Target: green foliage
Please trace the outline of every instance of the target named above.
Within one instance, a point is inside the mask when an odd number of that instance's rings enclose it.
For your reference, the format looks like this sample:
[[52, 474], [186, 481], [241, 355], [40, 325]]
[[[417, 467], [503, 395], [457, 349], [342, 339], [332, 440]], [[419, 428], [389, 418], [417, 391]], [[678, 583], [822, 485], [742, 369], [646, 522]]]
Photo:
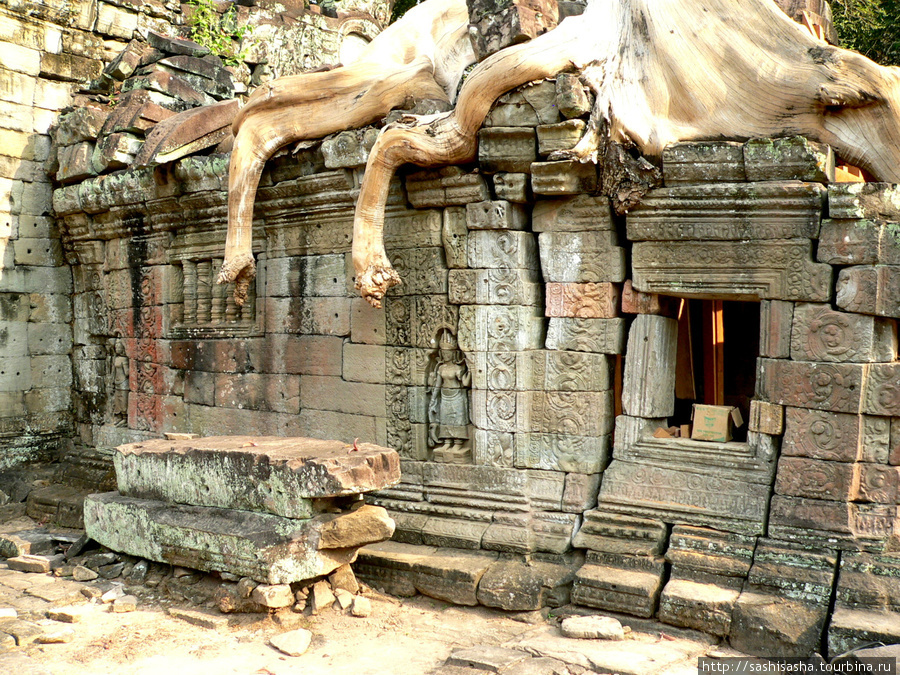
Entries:
[[216, 11], [216, 0], [188, 0], [188, 4], [193, 8], [193, 14], [189, 22], [191, 39], [209, 50], [213, 54], [222, 58], [225, 63], [232, 66], [237, 65], [245, 59], [248, 46], [237, 51], [236, 44], [240, 44], [244, 37], [251, 29], [250, 25], [238, 26], [236, 13], [234, 5], [221, 15]]
[[900, 65], [900, 0], [832, 0], [832, 8], [835, 27], [840, 37], [842, 46], [856, 50], [882, 65]]

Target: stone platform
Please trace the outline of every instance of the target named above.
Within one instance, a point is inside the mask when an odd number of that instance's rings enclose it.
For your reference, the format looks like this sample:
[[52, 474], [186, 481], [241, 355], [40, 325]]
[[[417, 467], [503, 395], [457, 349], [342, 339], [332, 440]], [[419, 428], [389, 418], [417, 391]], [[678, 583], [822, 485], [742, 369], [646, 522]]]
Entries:
[[91, 538], [113, 549], [149, 559], [207, 571], [227, 572], [269, 584], [298, 582], [326, 574], [355, 559], [359, 547], [391, 538], [395, 525], [383, 508], [362, 503], [362, 493], [395, 485], [400, 479], [399, 458], [394, 450], [369, 444], [347, 445], [339, 442], [302, 438], [246, 437], [216, 437], [180, 441], [156, 440], [120, 446], [114, 456], [119, 492], [91, 495], [85, 500], [85, 529]]

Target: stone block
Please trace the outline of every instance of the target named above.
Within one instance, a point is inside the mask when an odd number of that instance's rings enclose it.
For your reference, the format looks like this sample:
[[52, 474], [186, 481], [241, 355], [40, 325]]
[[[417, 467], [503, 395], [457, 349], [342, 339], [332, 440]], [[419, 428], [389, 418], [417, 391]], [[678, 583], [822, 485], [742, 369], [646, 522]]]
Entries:
[[897, 513], [897, 505], [871, 504], [861, 504], [775, 495], [772, 499], [769, 523], [769, 536], [812, 546], [826, 540], [831, 547], [853, 550], [883, 550], [887, 542], [893, 535]]
[[480, 429], [476, 429], [474, 434], [473, 457], [476, 465], [511, 468], [514, 464], [513, 434]]
[[356, 566], [358, 576], [371, 585], [387, 589], [401, 585], [409, 595], [409, 587], [431, 597], [462, 605], [476, 606], [478, 584], [487, 570], [497, 559], [497, 553], [481, 551], [465, 551], [425, 546], [418, 546], [393, 542], [387, 542], [362, 548]]
[[[896, 612], [853, 610], [837, 607], [831, 615], [828, 628], [828, 652], [831, 657], [850, 652], [862, 663], [861, 659], [865, 657], [885, 657], [894, 658], [894, 647], [900, 639]], [[878, 648], [866, 648], [873, 643], [880, 643], [891, 646]]]
[[835, 501], [849, 501], [855, 497], [858, 491], [860, 464], [854, 464], [797, 457], [782, 457], [779, 461], [776, 477], [775, 490], [777, 494]]
[[127, 168], [134, 162], [137, 155], [140, 151], [144, 140], [134, 135], [121, 132], [103, 137], [95, 147], [91, 162], [94, 172], [100, 174], [107, 171]]
[[345, 131], [323, 141], [321, 148], [326, 167], [330, 169], [345, 168], [351, 168], [365, 166], [370, 152], [378, 136], [378, 130], [373, 128]]
[[865, 463], [858, 464], [859, 472], [859, 479], [858, 488], [854, 496], [855, 501], [885, 504], [891, 504], [898, 503], [898, 484], [900, 484], [900, 467]]
[[735, 604], [731, 619], [729, 642], [736, 649], [743, 653], [767, 657], [808, 657], [819, 649], [827, 613], [827, 607], [793, 600], [787, 600], [771, 595], [749, 591], [743, 591]]
[[95, 145], [90, 142], [82, 142], [59, 149], [59, 168], [56, 174], [57, 180], [62, 183], [71, 183], [84, 180], [96, 175], [92, 161]]
[[362, 298], [351, 298], [350, 330], [351, 342], [372, 345], [384, 345], [386, 340], [385, 314], [383, 309], [373, 307]]
[[[559, 606], [568, 600], [568, 587], [574, 578], [577, 567], [573, 565], [563, 565], [544, 562], [531, 562], [527, 563], [515, 560], [498, 560], [491, 565], [481, 579], [477, 593], [479, 604], [511, 611], [522, 611], [535, 610], [547, 606]], [[520, 656], [524, 653], [516, 651]]]
[[744, 144], [744, 162], [748, 181], [778, 181], [797, 180], [810, 182], [829, 183], [834, 182], [834, 167], [835, 163], [833, 150], [827, 145], [815, 142], [799, 136], [771, 139], [753, 139]]
[[665, 185], [716, 183], [735, 183], [747, 181], [744, 165], [744, 149], [741, 143], [729, 141], [696, 141], [694, 142], [682, 142], [667, 146], [663, 151], [663, 174]]
[[627, 279], [622, 287], [621, 310], [623, 314], [649, 314], [660, 315], [672, 318], [676, 318], [680, 307], [681, 300], [670, 296], [663, 296], [652, 293], [643, 293], [634, 289], [631, 280]]
[[545, 313], [547, 317], [595, 318], [615, 318], [618, 314], [620, 299], [619, 287], [611, 283], [567, 283], [547, 282], [546, 287], [546, 304]]
[[70, 354], [72, 347], [72, 333], [71, 326], [67, 324], [35, 323], [28, 323], [28, 351], [33, 355]]
[[836, 288], [836, 306], [851, 312], [896, 318], [900, 318], [900, 269], [900, 265], [878, 265], [874, 266], [858, 266], [848, 267], [840, 270]]
[[584, 134], [586, 123], [579, 119], [568, 119], [564, 121], [549, 125], [540, 125], [535, 129], [538, 143], [538, 152], [543, 158], [554, 152], [573, 149]]
[[521, 230], [526, 229], [529, 222], [529, 214], [525, 207], [517, 204], [502, 200], [469, 203], [466, 207], [466, 221], [469, 230]]
[[877, 221], [900, 222], [900, 189], [896, 184], [869, 182], [860, 183], [835, 183], [828, 186], [829, 216], [836, 219], [869, 220]]
[[4, 41], [0, 41], [0, 49], [4, 54], [4, 68], [8, 70], [24, 74], [30, 76], [37, 76], [40, 74], [41, 52], [21, 45]]
[[516, 351], [538, 349], [543, 345], [544, 333], [543, 319], [539, 309], [523, 306], [462, 305], [459, 311], [459, 347], [464, 351]]
[[822, 223], [817, 254], [817, 260], [824, 263], [844, 265], [873, 265], [881, 261], [879, 256], [881, 241], [886, 229], [871, 221], [861, 220], [845, 220], [825, 219]]
[[266, 333], [295, 333], [344, 336], [350, 335], [350, 298], [324, 297], [266, 297], [265, 302]]
[[726, 637], [730, 630], [734, 606], [740, 594], [739, 590], [708, 583], [702, 583], [681, 579], [672, 579], [666, 584], [661, 593], [658, 617], [660, 621], [677, 626], [701, 631], [711, 635]]
[[547, 349], [604, 353], [605, 354], [622, 354], [625, 346], [626, 323], [624, 319], [589, 319], [567, 318], [551, 318], [548, 327], [546, 345]]
[[490, 193], [483, 176], [476, 173], [467, 174], [457, 167], [447, 167], [439, 170], [423, 171], [407, 176], [405, 184], [409, 203], [415, 208], [453, 206], [466, 204], [490, 199]]
[[386, 347], [379, 345], [356, 344], [348, 342], [344, 344], [343, 355], [343, 379], [352, 382], [365, 382], [377, 384], [385, 383], [385, 367]]
[[227, 572], [268, 584], [287, 584], [327, 574], [355, 558], [357, 548], [320, 548], [319, 533], [323, 525], [348, 516], [331, 514], [303, 521], [247, 511], [167, 504], [162, 502], [124, 497], [116, 493], [93, 494], [85, 500], [85, 528], [91, 538], [115, 550], [152, 560], [207, 571]]
[[468, 234], [467, 248], [468, 266], [472, 268], [525, 269], [536, 269], [538, 265], [537, 247], [534, 235], [528, 232], [506, 231], [473, 231]]
[[494, 190], [498, 198], [516, 203], [528, 203], [530, 198], [530, 174], [522, 172], [517, 172], [513, 173], [496, 173], [493, 177]]
[[469, 5], [469, 20], [474, 29], [472, 33], [472, 41], [476, 56], [480, 60], [508, 46], [532, 39], [555, 27], [558, 20], [558, 10], [555, 2], [544, 2], [532, 0], [521, 2], [514, 0], [507, 0], [502, 2], [473, 0]]
[[612, 611], [622, 612], [641, 617], [650, 617], [654, 615], [662, 585], [664, 569], [664, 562], [662, 558], [645, 558], [618, 556], [602, 556], [592, 553], [585, 564], [576, 574], [572, 591], [572, 601], [577, 604]]
[[102, 64], [96, 60], [67, 53], [56, 54], [43, 52], [40, 59], [40, 75], [49, 79], [76, 82], [89, 82], [100, 75], [102, 68]]
[[733, 240], [738, 241], [749, 239], [771, 240], [813, 238], [817, 236], [825, 198], [825, 188], [812, 183], [775, 182], [771, 183], [719, 183], [659, 188], [650, 191], [627, 215], [627, 237], [633, 241]]
[[784, 420], [785, 416], [784, 407], [779, 405], [757, 400], [752, 400], [750, 404], [750, 417], [748, 425], [748, 429], [752, 432], [756, 432], [776, 436], [781, 436], [784, 432]]
[[623, 282], [626, 274], [624, 249], [618, 247], [614, 231], [601, 232], [544, 232], [539, 235], [540, 259], [545, 281], [571, 283]]
[[674, 413], [675, 364], [678, 331], [677, 320], [651, 315], [638, 315], [632, 325], [629, 335], [627, 352], [629, 356], [625, 365], [622, 403], [625, 414], [637, 417], [650, 418], [668, 417]]
[[762, 400], [789, 406], [836, 412], [855, 413], [860, 412], [864, 368], [861, 364], [833, 364], [765, 359], [760, 359], [758, 372], [757, 391]]
[[598, 182], [596, 165], [571, 160], [535, 162], [531, 165], [532, 181], [532, 190], [535, 195], [571, 195], [594, 192], [597, 188]]
[[384, 385], [358, 382], [346, 382], [342, 378], [312, 375], [301, 375], [301, 408], [316, 410], [330, 410], [336, 412], [382, 417], [386, 417]]
[[578, 195], [578, 196], [559, 199], [541, 200], [534, 205], [532, 219], [534, 232], [580, 232], [596, 230], [615, 231], [615, 225], [613, 220], [611, 206], [608, 198], [603, 196]]
[[602, 508], [584, 513], [584, 522], [572, 543], [577, 547], [612, 554], [624, 554], [646, 556], [659, 556], [665, 548], [667, 532], [665, 524], [658, 520], [631, 517], [607, 511]]
[[340, 297], [346, 295], [346, 260], [344, 255], [301, 256], [278, 258], [269, 258], [266, 262], [266, 295], [271, 296], [303, 296]]
[[537, 270], [523, 269], [466, 269], [450, 270], [448, 282], [450, 303], [458, 304], [501, 305], [512, 305], [535, 306], [540, 304], [543, 288]]
[[569, 434], [577, 436], [603, 437], [612, 431], [614, 414], [612, 392], [533, 392], [517, 392], [515, 410], [516, 416], [514, 430], [544, 434]]
[[791, 337], [794, 303], [777, 300], [763, 300], [760, 304], [760, 331], [759, 356], [774, 358], [790, 358]]
[[900, 380], [900, 363], [879, 363], [870, 365], [865, 379], [862, 403], [862, 412], [874, 415], [900, 417], [900, 388], [898, 384]]
[[468, 352], [467, 358], [473, 381], [473, 387], [478, 389], [513, 391], [606, 391], [612, 387], [610, 359], [607, 355], [547, 350], [530, 350], [519, 352]]
[[791, 358], [798, 361], [851, 362], [876, 362], [893, 361], [897, 353], [897, 335], [895, 322], [877, 319], [871, 316], [852, 314], [836, 311], [829, 305], [799, 303], [794, 307], [791, 337]]
[[550, 124], [559, 121], [559, 112], [557, 107], [555, 86], [552, 82], [542, 81], [521, 87], [500, 97], [494, 105], [487, 117], [484, 126], [489, 127], [532, 127], [542, 124]]
[[750, 570], [757, 541], [756, 537], [724, 532], [707, 528], [700, 528], [677, 525], [672, 530], [665, 558], [672, 564], [672, 577], [702, 583], [707, 582], [726, 587], [740, 589]]
[[13, 242], [14, 256], [14, 265], [57, 267], [63, 265], [63, 254], [61, 241], [53, 239], [21, 237]]
[[466, 210], [462, 207], [448, 207], [443, 211], [441, 237], [444, 248], [447, 267], [451, 269], [463, 269], [468, 267], [467, 245], [468, 233]]
[[309, 375], [341, 376], [342, 368], [343, 339], [338, 337], [310, 335], [302, 336], [276, 334], [267, 336], [267, 348], [265, 352], [265, 360], [261, 367], [264, 372]]
[[533, 129], [526, 127], [504, 127], [493, 126], [481, 128], [478, 133], [478, 159], [481, 170], [488, 174], [500, 172], [530, 173], [532, 162], [536, 161], [537, 157], [535, 133]]
[[592, 107], [592, 96], [576, 75], [563, 73], [556, 76], [556, 89], [557, 105], [562, 116], [568, 119], [580, 117], [589, 113]]

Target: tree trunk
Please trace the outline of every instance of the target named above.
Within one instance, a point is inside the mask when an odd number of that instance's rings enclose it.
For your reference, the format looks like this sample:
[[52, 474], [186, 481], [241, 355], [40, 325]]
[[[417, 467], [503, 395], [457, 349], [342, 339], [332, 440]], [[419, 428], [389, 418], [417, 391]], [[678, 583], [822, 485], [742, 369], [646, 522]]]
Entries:
[[599, 147], [609, 141], [636, 146], [643, 154], [657, 157], [665, 146], [678, 141], [726, 138], [742, 140], [783, 135], [803, 135], [831, 145], [846, 160], [869, 171], [878, 180], [900, 182], [900, 69], [880, 67], [857, 53], [831, 47], [791, 20], [770, 0], [590, 0], [584, 15], [568, 18], [554, 30], [527, 43], [502, 50], [479, 64], [466, 80], [454, 112], [385, 129], [370, 154], [356, 210], [353, 257], [359, 291], [376, 307], [386, 291], [400, 281], [385, 255], [383, 244], [383, 214], [389, 179], [402, 163], [433, 166], [468, 162], [476, 156], [476, 134], [495, 98], [516, 86], [574, 67], [597, 96], [588, 131], [575, 149], [556, 156], [596, 162]]

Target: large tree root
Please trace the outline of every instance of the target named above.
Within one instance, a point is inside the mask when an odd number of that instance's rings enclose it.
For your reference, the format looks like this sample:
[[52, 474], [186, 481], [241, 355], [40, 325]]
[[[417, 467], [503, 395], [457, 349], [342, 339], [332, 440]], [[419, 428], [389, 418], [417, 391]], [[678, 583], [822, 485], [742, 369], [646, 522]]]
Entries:
[[[354, 225], [353, 256], [359, 290], [370, 303], [379, 307], [385, 292], [399, 280], [386, 257], [383, 244], [384, 208], [390, 176], [404, 163], [432, 166], [467, 162], [475, 157], [476, 133], [494, 100], [506, 90], [575, 66], [595, 93], [596, 102], [588, 134], [570, 156], [583, 161], [594, 161], [603, 142], [633, 144], [644, 154], [658, 156], [664, 147], [676, 141], [724, 138], [741, 139], [799, 134], [830, 144], [844, 159], [867, 170], [879, 180], [900, 182], [900, 69], [880, 67], [857, 53], [828, 46], [787, 17], [769, 0], [590, 0], [584, 15], [567, 19], [556, 29], [525, 44], [508, 48], [480, 63], [464, 83], [456, 109], [450, 114], [384, 130], [371, 152], [362, 184]], [[634, 201], [634, 193], [621, 196], [623, 205]]]
[[403, 20], [389, 27], [373, 41], [355, 64], [327, 71], [280, 78], [257, 89], [234, 122], [235, 141], [229, 168], [229, 213], [224, 262], [217, 280], [219, 284], [237, 281], [235, 297], [237, 304], [243, 304], [249, 283], [255, 276], [252, 248], [252, 217], [256, 190], [266, 161], [280, 148], [300, 140], [320, 138], [332, 133], [365, 125], [382, 118], [394, 107], [412, 107], [412, 102], [421, 99], [452, 100], [465, 68], [475, 60], [467, 34], [468, 14], [463, 0], [430, 0], [427, 4], [412, 9]]

